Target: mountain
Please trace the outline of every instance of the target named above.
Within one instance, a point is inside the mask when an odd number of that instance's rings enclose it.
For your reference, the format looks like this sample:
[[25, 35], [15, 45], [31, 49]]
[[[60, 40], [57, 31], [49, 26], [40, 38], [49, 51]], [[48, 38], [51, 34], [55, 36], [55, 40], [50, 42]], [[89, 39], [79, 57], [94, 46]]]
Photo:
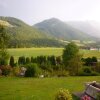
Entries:
[[60, 20], [55, 18], [50, 18], [52, 19], [45, 20], [41, 22], [34, 25], [33, 27], [35, 27], [43, 32], [45, 32], [50, 35], [54, 36], [56, 38], [66, 40], [92, 40], [95, 38], [87, 34], [86, 33], [79, 30], [75, 28], [68, 24], [67, 24], [64, 22]]
[[93, 36], [98, 38], [99, 37], [100, 39], [100, 22], [94, 21], [69, 21], [71, 22], [66, 22], [66, 23], [79, 30]]
[[7, 26], [7, 34], [10, 34], [8, 35], [12, 38], [10, 38], [9, 47], [25, 47], [40, 46], [60, 46], [63, 44], [61, 43], [57, 40], [56, 40], [49, 35], [45, 34], [45, 33], [40, 31], [34, 27], [31, 26], [16, 18], [10, 17], [2, 17], [1, 15], [0, 20], [0, 24], [2, 24], [6, 26]]

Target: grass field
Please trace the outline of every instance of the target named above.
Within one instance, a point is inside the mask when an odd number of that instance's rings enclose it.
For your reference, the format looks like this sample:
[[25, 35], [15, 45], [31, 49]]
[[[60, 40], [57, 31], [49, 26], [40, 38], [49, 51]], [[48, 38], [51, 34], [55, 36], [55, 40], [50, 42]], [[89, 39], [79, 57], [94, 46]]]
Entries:
[[[63, 51], [63, 48], [21, 48], [17, 49], [8, 49], [10, 55], [14, 56], [16, 59], [20, 56], [30, 57], [33, 56], [34, 57], [42, 55], [46, 55], [46, 56], [50, 55], [61, 56]], [[95, 57], [100, 58], [100, 51], [96, 51], [84, 50], [80, 50], [80, 51], [83, 55], [84, 57], [88, 57], [97, 56]]]
[[84, 83], [90, 81], [94, 81], [92, 80], [99, 81], [100, 83], [100, 76], [95, 76], [97, 77], [93, 76], [95, 77], [74, 77], [58, 78], [42, 78], [44, 79], [36, 78], [22, 78], [8, 77], [2, 78], [1, 76], [0, 81], [0, 100], [54, 100], [55, 93], [56, 93], [59, 88], [65, 88], [69, 90], [70, 92], [74, 92], [83, 91], [84, 89]]

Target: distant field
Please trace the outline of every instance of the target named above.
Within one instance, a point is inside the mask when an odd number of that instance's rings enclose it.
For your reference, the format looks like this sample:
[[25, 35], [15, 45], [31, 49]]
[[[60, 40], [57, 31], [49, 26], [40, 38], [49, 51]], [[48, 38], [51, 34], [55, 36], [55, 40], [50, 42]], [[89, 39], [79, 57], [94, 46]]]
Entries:
[[[85, 82], [94, 81], [99, 81], [100, 83], [100, 76], [96, 76], [92, 77], [91, 76], [89, 77], [74, 77], [58, 78], [42, 78], [44, 79], [38, 78], [23, 78], [11, 77], [13, 78], [9, 77], [0, 77], [0, 100], [54, 100], [55, 94], [58, 90], [59, 88], [63, 88], [68, 89], [71, 93], [80, 91], [84, 91], [84, 84]], [[75, 97], [74, 100], [76, 100]]]
[[[33, 56], [34, 57], [42, 55], [48, 56], [49, 55], [61, 56], [62, 54], [63, 48], [20, 48], [16, 49], [10, 49], [8, 50], [10, 55], [14, 56], [16, 59], [20, 56], [30, 57]], [[100, 58], [100, 51], [96, 51], [84, 50], [80, 50], [80, 51], [83, 55], [85, 57], [90, 57], [95, 56], [99, 58]]]
[[10, 55], [14, 56], [16, 59], [20, 56], [30, 57], [33, 56], [34, 57], [42, 55], [48, 56], [49, 55], [53, 55], [58, 56], [62, 55], [63, 48], [20, 48], [16, 49], [8, 49]]

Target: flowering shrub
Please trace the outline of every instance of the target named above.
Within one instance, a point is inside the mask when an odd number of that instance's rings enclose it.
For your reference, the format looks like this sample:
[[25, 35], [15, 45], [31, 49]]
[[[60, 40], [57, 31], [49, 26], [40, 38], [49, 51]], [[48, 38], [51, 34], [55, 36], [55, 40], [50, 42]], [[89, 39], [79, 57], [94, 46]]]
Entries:
[[85, 95], [86, 96], [83, 96], [81, 100], [91, 100], [89, 96]]
[[2, 71], [2, 75], [6, 76], [9, 75], [12, 70], [11, 66], [6, 66], [8, 65], [4, 66], [0, 66], [0, 68]]
[[57, 93], [55, 99], [56, 100], [73, 100], [71, 95], [68, 90], [64, 89], [60, 89]]

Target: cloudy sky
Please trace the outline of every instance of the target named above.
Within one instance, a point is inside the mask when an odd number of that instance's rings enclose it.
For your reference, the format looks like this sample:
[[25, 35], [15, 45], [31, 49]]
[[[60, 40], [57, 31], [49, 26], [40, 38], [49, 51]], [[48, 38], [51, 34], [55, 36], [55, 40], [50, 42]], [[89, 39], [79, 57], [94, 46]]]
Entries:
[[0, 16], [9, 16], [18, 18], [22, 20], [31, 25], [41, 21], [45, 19], [48, 19], [53, 17], [61, 19], [62, 21], [66, 21], [81, 20], [93, 20], [100, 21], [100, 0], [0, 0]]

